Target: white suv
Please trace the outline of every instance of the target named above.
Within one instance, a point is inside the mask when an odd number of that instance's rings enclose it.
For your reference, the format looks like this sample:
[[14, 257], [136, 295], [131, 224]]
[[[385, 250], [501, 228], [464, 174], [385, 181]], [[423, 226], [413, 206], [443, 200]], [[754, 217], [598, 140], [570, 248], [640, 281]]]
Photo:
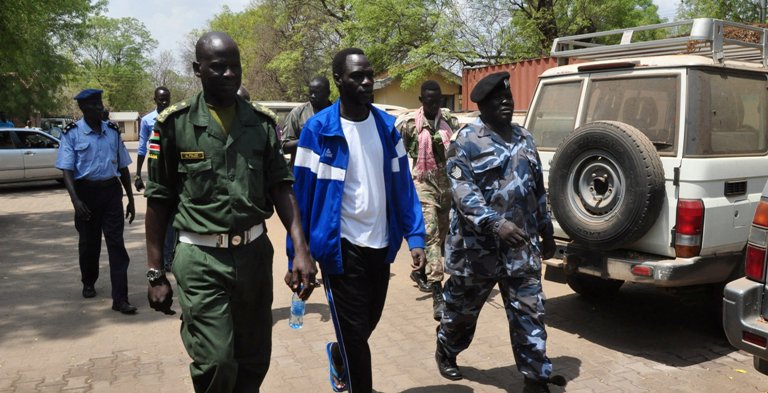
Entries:
[[[554, 42], [553, 57], [577, 59], [577, 63], [547, 70], [541, 76], [525, 125], [534, 135], [544, 167], [559, 248], [558, 259], [547, 260], [546, 279], [567, 282], [577, 294], [597, 296], [615, 293], [625, 281], [675, 288], [724, 283], [743, 274], [742, 259], [752, 218], [768, 173], [768, 73], [765, 29], [710, 19], [692, 20], [560, 38]], [[748, 37], [745, 41], [731, 36]]]

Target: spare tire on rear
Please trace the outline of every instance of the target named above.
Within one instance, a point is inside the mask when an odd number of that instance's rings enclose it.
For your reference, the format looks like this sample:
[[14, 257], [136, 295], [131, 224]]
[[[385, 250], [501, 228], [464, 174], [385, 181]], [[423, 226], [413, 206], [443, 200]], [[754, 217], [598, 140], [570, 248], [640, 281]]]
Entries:
[[638, 240], [648, 231], [658, 217], [664, 200], [665, 182], [662, 164], [653, 144], [641, 131], [625, 123], [610, 121], [598, 121], [583, 125], [570, 134], [559, 146], [551, 162], [549, 176], [549, 195], [552, 213], [562, 229], [576, 242], [592, 249], [615, 249]]

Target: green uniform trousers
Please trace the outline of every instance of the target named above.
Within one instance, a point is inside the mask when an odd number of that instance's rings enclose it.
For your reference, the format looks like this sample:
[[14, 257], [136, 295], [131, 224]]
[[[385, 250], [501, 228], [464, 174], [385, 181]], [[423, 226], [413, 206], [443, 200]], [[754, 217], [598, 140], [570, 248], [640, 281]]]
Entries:
[[272, 324], [271, 307], [273, 298], [272, 263], [274, 249], [265, 233], [254, 241], [244, 246], [229, 248], [215, 248], [179, 243], [176, 249], [173, 265], [173, 272], [178, 284], [178, 297], [182, 310], [181, 338], [192, 361], [190, 369], [195, 391], [199, 393], [257, 392], [268, 370], [271, 352], [271, 340]]

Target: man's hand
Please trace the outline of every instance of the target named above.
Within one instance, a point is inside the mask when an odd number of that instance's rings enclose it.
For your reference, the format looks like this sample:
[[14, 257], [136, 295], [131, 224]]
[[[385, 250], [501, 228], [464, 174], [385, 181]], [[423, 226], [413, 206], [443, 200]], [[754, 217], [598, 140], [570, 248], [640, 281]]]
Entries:
[[285, 274], [285, 283], [290, 287], [293, 292], [298, 292], [300, 298], [305, 301], [310, 297], [315, 287], [320, 285], [316, 278], [317, 268], [315, 263], [307, 252], [303, 253], [297, 253], [293, 260], [292, 269]]
[[176, 313], [171, 308], [173, 301], [173, 292], [170, 284], [166, 277], [163, 277], [160, 281], [154, 284], [149, 284], [148, 289], [148, 299], [150, 307], [156, 311], [165, 313], [167, 315], [172, 315]]
[[499, 238], [504, 241], [509, 245], [513, 247], [518, 248], [522, 246], [528, 242], [527, 235], [525, 232], [513, 223], [509, 221], [505, 221], [500, 228], [498, 232]]
[[553, 257], [556, 251], [556, 244], [553, 236], [547, 236], [542, 238], [542, 259], [549, 259]]
[[135, 178], [134, 185], [137, 191], [142, 191], [145, 187], [145, 186], [141, 177], [137, 176]]
[[135, 208], [133, 200], [129, 200], [129, 201], [126, 207], [126, 214], [125, 218], [129, 220], [129, 224], [132, 223], [135, 217]]
[[423, 248], [414, 248], [410, 250], [412, 259], [411, 266], [414, 271], [422, 269], [426, 264], [426, 256]]
[[86, 204], [79, 199], [76, 199], [72, 201], [75, 211], [76, 217], [89, 221], [91, 217], [91, 213]]

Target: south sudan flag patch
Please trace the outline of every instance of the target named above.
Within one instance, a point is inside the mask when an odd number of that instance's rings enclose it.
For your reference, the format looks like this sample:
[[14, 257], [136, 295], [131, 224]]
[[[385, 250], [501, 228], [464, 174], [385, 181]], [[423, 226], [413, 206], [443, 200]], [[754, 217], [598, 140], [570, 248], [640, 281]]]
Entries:
[[160, 135], [158, 131], [153, 131], [148, 146], [148, 152], [149, 158], [153, 159], [157, 159], [160, 152]]

